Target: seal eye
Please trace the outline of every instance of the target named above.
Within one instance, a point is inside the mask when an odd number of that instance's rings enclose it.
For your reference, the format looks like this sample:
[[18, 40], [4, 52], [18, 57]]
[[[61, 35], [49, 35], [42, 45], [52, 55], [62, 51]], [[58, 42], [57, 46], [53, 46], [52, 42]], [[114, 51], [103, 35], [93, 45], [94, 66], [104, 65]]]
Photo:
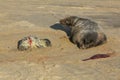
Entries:
[[65, 23], [68, 25], [70, 24], [70, 23], [67, 19]]
[[71, 26], [72, 23], [70, 22], [72, 22], [71, 19], [70, 20], [69, 18], [65, 20], [65, 22], [67, 26]]
[[61, 19], [60, 22], [61, 23], [59, 24], [66, 25], [66, 21], [63, 19]]

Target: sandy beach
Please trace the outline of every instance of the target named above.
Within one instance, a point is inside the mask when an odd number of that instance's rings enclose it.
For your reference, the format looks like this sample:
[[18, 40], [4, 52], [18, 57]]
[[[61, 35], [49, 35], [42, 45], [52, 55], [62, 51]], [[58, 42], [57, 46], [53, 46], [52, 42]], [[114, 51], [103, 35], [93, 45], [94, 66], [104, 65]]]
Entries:
[[[120, 1], [118, 0], [82, 0], [70, 0], [72, 1], [66, 0], [0, 0], [0, 80], [120, 80], [120, 44]], [[72, 15], [90, 19], [98, 23], [102, 28], [104, 32], [107, 36], [107, 43], [104, 44], [99, 46], [86, 49], [83, 50], [78, 48], [77, 46], [70, 42], [68, 36], [68, 32], [69, 30], [58, 23], [60, 19], [61, 19], [68, 16], [72, 16]], [[17, 42], [22, 38], [30, 35], [40, 37], [38, 38], [44, 39], [42, 38], [47, 38], [51, 41], [52, 45], [51, 47], [44, 48], [38, 49], [34, 49], [26, 51], [21, 51], [17, 50]], [[81, 61], [97, 54], [110, 54], [110, 57], [91, 60], [85, 61]]]

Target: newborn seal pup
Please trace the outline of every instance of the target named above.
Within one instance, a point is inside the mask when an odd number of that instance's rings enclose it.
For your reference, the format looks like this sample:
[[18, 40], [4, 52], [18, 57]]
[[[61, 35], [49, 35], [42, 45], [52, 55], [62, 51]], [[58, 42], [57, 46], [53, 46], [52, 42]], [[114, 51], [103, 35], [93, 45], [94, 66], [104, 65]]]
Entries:
[[47, 47], [51, 46], [51, 43], [49, 39], [40, 39], [36, 37], [32, 36], [29, 36], [25, 37], [23, 39], [19, 40], [17, 45], [17, 49], [23, 51], [23, 50], [27, 50], [33, 48], [38, 48]]
[[71, 32], [71, 34], [69, 38], [71, 39], [69, 40], [78, 46], [78, 47], [84, 49], [99, 45], [105, 43], [107, 41], [107, 37], [106, 36], [102, 31], [101, 29], [96, 22], [92, 21], [88, 19], [82, 18], [80, 18], [76, 16], [69, 16], [71, 17], [67, 17], [65, 18], [60, 20], [60, 23], [64, 26], [66, 26], [70, 28]]

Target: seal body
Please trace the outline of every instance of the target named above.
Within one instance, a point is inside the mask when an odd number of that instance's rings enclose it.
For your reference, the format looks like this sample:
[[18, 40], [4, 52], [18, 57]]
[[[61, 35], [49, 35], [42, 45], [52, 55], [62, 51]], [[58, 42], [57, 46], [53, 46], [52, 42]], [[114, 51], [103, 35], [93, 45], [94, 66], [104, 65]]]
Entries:
[[83, 49], [99, 45], [105, 43], [107, 41], [107, 37], [106, 36], [102, 31], [98, 24], [95, 22], [88, 19], [82, 18], [80, 18], [76, 16], [69, 16], [71, 17], [67, 17], [65, 18], [60, 20], [60, 23], [65, 26], [69, 27], [71, 31], [70, 40], [72, 42], [78, 46], [79, 48], [83, 48]]
[[24, 38], [18, 41], [17, 45], [17, 49], [23, 51], [23, 50], [27, 50], [33, 48], [38, 48], [47, 47], [51, 46], [51, 41], [48, 39], [40, 39], [37, 37], [31, 36], [27, 36], [29, 37], [24, 37]]

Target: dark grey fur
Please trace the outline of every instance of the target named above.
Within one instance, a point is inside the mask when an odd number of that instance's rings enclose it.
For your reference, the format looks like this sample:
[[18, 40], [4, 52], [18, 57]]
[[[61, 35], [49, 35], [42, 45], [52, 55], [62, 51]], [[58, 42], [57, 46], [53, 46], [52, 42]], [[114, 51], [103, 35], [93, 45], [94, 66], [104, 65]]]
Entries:
[[76, 43], [79, 48], [84, 48], [82, 49], [87, 48], [88, 48], [90, 47], [99, 45], [104, 43], [104, 41], [105, 43], [107, 39], [106, 36], [101, 30], [97, 23], [88, 19], [80, 18], [76, 16], [71, 16], [60, 20], [60, 23], [65, 26], [67, 26], [71, 29], [71, 33], [70, 37], [71, 43], [72, 41], [75, 45]]

